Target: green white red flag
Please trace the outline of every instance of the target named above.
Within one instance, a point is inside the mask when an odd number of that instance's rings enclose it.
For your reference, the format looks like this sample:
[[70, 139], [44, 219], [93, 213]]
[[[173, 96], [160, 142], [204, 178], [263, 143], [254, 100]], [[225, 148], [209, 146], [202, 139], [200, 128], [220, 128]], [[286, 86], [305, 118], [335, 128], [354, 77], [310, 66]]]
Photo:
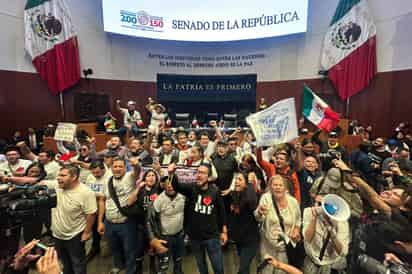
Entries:
[[56, 95], [75, 84], [80, 80], [80, 71], [79, 50], [77, 36], [72, 23], [68, 7], [64, 0], [28, 0], [26, 4], [24, 13], [25, 27], [25, 46], [26, 50], [31, 57], [33, 64], [40, 76], [42, 80], [46, 81], [51, 92]]
[[304, 117], [315, 125], [319, 128], [328, 132], [332, 131], [334, 129], [338, 126], [340, 119], [340, 115], [334, 111], [318, 96], [307, 86], [305, 84], [303, 95], [303, 107], [302, 112]]
[[367, 87], [377, 71], [376, 58], [376, 28], [366, 0], [340, 0], [328, 31], [325, 37], [321, 61], [322, 68], [328, 72], [328, 77], [333, 83], [341, 99], [344, 100], [361, 91]]

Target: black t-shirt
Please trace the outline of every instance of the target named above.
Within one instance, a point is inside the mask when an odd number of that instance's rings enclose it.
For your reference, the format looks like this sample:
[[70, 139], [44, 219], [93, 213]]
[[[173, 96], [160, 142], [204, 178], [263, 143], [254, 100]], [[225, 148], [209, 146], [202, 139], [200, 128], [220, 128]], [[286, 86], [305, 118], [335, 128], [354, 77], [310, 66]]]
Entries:
[[304, 208], [312, 206], [312, 199], [310, 195], [310, 190], [315, 180], [321, 176], [321, 172], [315, 172], [315, 174], [313, 174], [304, 169], [302, 169], [297, 172], [297, 175], [299, 180], [301, 195], [301, 205], [302, 213]]
[[254, 216], [254, 211], [257, 206], [257, 196], [252, 185], [249, 183], [247, 189], [241, 192], [232, 192], [232, 202], [230, 208], [230, 212], [229, 216], [230, 220], [229, 225], [230, 225], [229, 230], [230, 238], [234, 240], [237, 243], [241, 244], [253, 242], [258, 242], [259, 240], [258, 224]]
[[159, 187], [154, 187], [150, 190], [145, 189], [147, 188], [142, 188], [139, 192], [137, 196], [137, 200], [136, 202], [138, 205], [140, 209], [137, 218], [136, 218], [139, 224], [144, 224], [145, 222], [145, 216], [148, 205], [152, 202], [157, 198], [161, 191]]
[[222, 198], [218, 189], [215, 185], [209, 185], [206, 190], [202, 190], [194, 183], [179, 183], [176, 176], [173, 176], [172, 185], [176, 192], [178, 192], [187, 197], [186, 202], [185, 217], [187, 232], [191, 239], [196, 240], [218, 239], [223, 228], [223, 225], [226, 225], [226, 214]]
[[382, 162], [387, 158], [388, 158], [392, 157], [391, 153], [390, 153], [387, 151], [386, 150], [382, 152], [376, 151], [377, 150], [373, 148], [368, 154], [368, 156], [372, 161], [373, 162], [377, 164], [381, 167]]
[[231, 184], [234, 174], [238, 169], [238, 167], [237, 162], [233, 156], [229, 155], [223, 158], [216, 154], [215, 154], [210, 158], [212, 158], [212, 162], [216, 169], [218, 176], [217, 181], [216, 179], [216, 184], [220, 190], [225, 190], [229, 188]]

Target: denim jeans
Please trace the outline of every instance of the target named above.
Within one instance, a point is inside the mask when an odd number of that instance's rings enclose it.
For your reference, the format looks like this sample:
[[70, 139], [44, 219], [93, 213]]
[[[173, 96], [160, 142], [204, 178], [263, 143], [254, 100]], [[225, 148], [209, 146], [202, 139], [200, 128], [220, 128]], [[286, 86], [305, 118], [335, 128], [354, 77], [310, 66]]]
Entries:
[[[136, 124], [133, 124], [131, 128], [131, 132], [133, 135], [133, 136], [137, 137], [139, 133], [139, 129]], [[119, 130], [119, 132], [120, 136], [124, 137], [126, 135], [128, 128], [126, 127], [121, 127]]]
[[181, 232], [177, 234], [170, 236], [162, 236], [161, 238], [167, 242], [168, 252], [161, 254], [157, 256], [159, 268], [157, 271], [158, 274], [166, 274], [168, 270], [169, 266], [170, 259], [172, 258], [174, 267], [173, 274], [183, 274], [182, 267], [182, 258], [184, 254], [185, 249], [184, 242], [184, 234], [185, 233]]
[[112, 253], [115, 267], [121, 269], [126, 268], [126, 274], [135, 274], [136, 268], [137, 237], [136, 225], [134, 221], [129, 220], [125, 223], [119, 224], [111, 223], [106, 220], [105, 223], [105, 233], [109, 243], [110, 249]]
[[208, 270], [206, 260], [206, 251], [208, 255], [214, 272], [214, 274], [224, 274], [223, 263], [223, 256], [220, 241], [219, 239], [210, 239], [208, 240], [191, 240], [192, 248], [198, 266], [199, 274], [208, 274]]
[[239, 258], [239, 269], [238, 274], [249, 274], [250, 272], [250, 266], [253, 259], [256, 256], [258, 248], [258, 242], [251, 242], [253, 243], [241, 244], [236, 244], [237, 251]]
[[82, 233], [81, 233], [69, 240], [65, 240], [55, 239], [55, 246], [58, 256], [61, 261], [63, 265], [63, 274], [86, 274], [87, 272], [86, 256], [85, 251], [85, 244], [81, 241], [81, 237]]
[[92, 233], [92, 249], [96, 251], [100, 251], [100, 246], [101, 236], [98, 232], [97, 230], [97, 226], [98, 222], [96, 221], [93, 226]]

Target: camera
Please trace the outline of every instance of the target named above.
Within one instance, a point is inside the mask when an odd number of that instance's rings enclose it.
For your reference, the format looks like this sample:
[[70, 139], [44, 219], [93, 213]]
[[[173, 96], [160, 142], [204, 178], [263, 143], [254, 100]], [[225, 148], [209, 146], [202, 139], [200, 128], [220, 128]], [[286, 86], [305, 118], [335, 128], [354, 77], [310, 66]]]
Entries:
[[337, 159], [341, 159], [341, 153], [339, 151], [333, 150], [329, 150], [329, 151], [325, 153], [320, 153], [319, 155], [319, 159], [320, 157], [321, 161], [326, 161], [330, 162]]
[[56, 191], [50, 189], [46, 186], [19, 186], [13, 191], [0, 194], [0, 224], [2, 228], [4, 227], [13, 226], [35, 218], [39, 216], [44, 212], [51, 208], [55, 207], [57, 203]]
[[319, 154], [319, 158], [322, 165], [322, 169], [325, 171], [331, 169], [329, 168], [333, 167], [333, 160], [337, 160], [341, 159], [342, 156], [340, 152], [335, 150], [329, 150], [328, 152]]
[[0, 273], [4, 266], [14, 255], [18, 248], [19, 240], [20, 242], [21, 229], [25, 223], [36, 222], [40, 221], [50, 214], [50, 209], [56, 206], [57, 202], [56, 192], [47, 188], [46, 186], [16, 186], [15, 190], [9, 191], [10, 187], [6, 184], [0, 184], [0, 269]]
[[375, 259], [364, 254], [363, 254], [358, 257], [358, 261], [360, 268], [367, 272], [365, 273], [376, 274], [411, 274], [412, 270], [409, 265], [403, 264], [390, 264], [386, 266]]

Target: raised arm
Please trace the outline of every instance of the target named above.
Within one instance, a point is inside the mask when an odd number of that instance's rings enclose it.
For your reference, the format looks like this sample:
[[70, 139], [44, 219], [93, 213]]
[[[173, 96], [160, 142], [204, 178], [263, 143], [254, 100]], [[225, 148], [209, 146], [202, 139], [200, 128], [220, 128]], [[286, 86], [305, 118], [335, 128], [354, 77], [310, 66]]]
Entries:
[[348, 166], [341, 160], [335, 160], [335, 166], [341, 169], [344, 173], [347, 179], [355, 185], [357, 186], [360, 192], [360, 195], [370, 203], [372, 207], [380, 211], [386, 215], [390, 216], [392, 212], [391, 208], [380, 196], [372, 187], [361, 178], [352, 173]]
[[168, 174], [169, 172], [168, 180], [172, 185], [173, 189], [177, 192], [180, 193], [185, 196], [191, 196], [193, 193], [193, 183], [187, 183], [183, 184], [178, 182], [177, 176], [175, 174], [176, 165], [173, 163], [168, 166]]
[[121, 102], [118, 98], [116, 101], [116, 109], [120, 112], [122, 113], [121, 105], [120, 104]]
[[36, 161], [37, 157], [38, 156], [34, 154], [26, 144], [23, 140], [22, 142], [17, 143], [16, 146], [20, 148], [20, 151], [23, 156], [27, 159], [32, 161]]
[[256, 155], [258, 164], [262, 167], [265, 172], [268, 179], [275, 174], [274, 170], [274, 166], [270, 163], [264, 160], [263, 161], [262, 152], [262, 148], [257, 148]]

